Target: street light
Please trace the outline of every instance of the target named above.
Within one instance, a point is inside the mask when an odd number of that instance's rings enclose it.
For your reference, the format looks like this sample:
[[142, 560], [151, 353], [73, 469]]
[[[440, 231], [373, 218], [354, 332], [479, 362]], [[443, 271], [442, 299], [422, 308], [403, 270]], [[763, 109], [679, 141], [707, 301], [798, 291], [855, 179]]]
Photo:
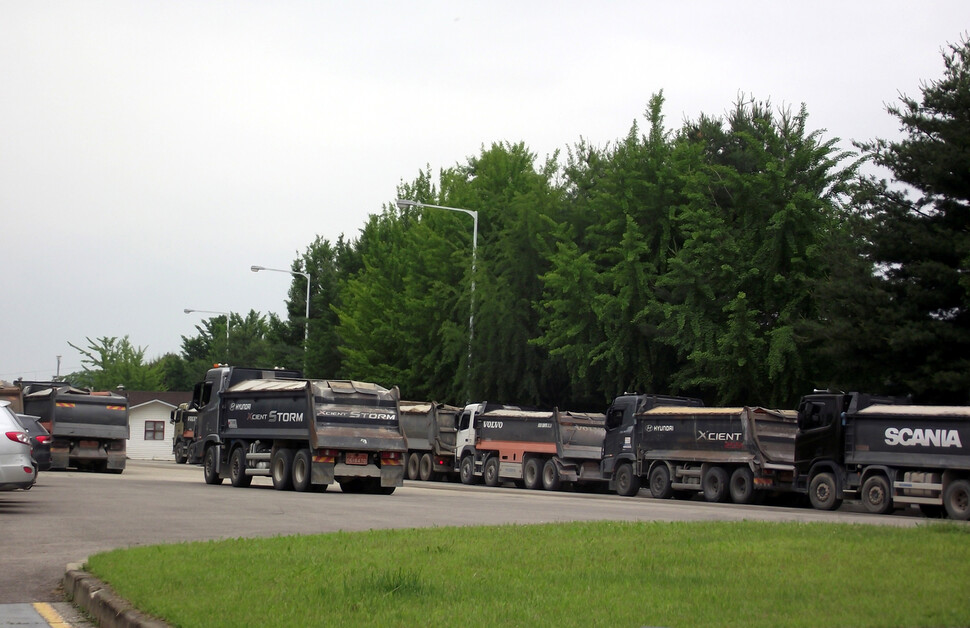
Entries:
[[260, 271], [271, 271], [303, 276], [307, 280], [305, 317], [305, 335], [304, 342], [305, 354], [308, 350], [308, 328], [309, 318], [310, 296], [310, 287], [311, 277], [309, 273], [297, 271], [269, 268], [252, 264], [251, 271], [257, 273]]
[[227, 319], [226, 339], [227, 341], [227, 361], [229, 354], [229, 329], [231, 317], [231, 312], [214, 311], [204, 310], [186, 308], [183, 310], [185, 314], [200, 313], [225, 315]]
[[469, 340], [468, 345], [468, 394], [471, 395], [471, 386], [470, 377], [472, 358], [472, 346], [474, 331], [474, 301], [476, 266], [478, 219], [478, 211], [461, 208], [429, 204], [407, 199], [396, 199], [396, 204], [398, 208], [403, 210], [407, 207], [432, 208], [453, 211], [468, 214], [473, 218], [472, 269], [470, 288]]

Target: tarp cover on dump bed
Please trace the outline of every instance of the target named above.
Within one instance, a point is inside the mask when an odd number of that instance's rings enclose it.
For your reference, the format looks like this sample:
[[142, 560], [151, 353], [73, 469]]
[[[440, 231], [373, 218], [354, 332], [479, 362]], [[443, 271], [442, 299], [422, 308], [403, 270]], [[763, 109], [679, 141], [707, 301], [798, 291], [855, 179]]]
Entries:
[[312, 380], [315, 409], [315, 426], [314, 437], [311, 441], [315, 448], [328, 448], [348, 450], [407, 452], [407, 445], [401, 430], [399, 418], [399, 392], [396, 387], [390, 390], [374, 384], [347, 380]]
[[93, 392], [83, 389], [74, 388], [65, 384], [27, 383], [24, 387], [24, 413], [41, 417], [43, 423], [50, 423], [50, 431], [53, 436], [98, 438], [103, 439], [127, 439], [129, 435], [128, 414], [128, 400], [123, 396], [109, 392]]

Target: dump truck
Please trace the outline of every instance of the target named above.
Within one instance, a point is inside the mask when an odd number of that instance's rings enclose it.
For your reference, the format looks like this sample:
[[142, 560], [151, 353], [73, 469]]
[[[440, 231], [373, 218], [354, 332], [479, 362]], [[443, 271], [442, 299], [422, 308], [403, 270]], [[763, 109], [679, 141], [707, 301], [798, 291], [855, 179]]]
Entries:
[[40, 423], [51, 433], [51, 469], [79, 468], [121, 474], [126, 466], [126, 445], [129, 434], [129, 411], [127, 397], [113, 392], [99, 392], [74, 387], [65, 382], [34, 382], [18, 380], [17, 385], [21, 388], [23, 413], [40, 417]]
[[463, 483], [471, 484], [481, 477], [486, 485], [495, 486], [505, 481], [512, 481], [530, 489], [556, 490], [565, 485], [604, 482], [600, 467], [605, 420], [604, 414], [529, 409], [509, 405], [479, 403], [466, 405], [459, 418], [456, 440], [456, 468]]
[[636, 414], [632, 445], [636, 457], [617, 469], [616, 490], [621, 495], [635, 495], [643, 483], [648, 485], [653, 497], [663, 499], [676, 496], [691, 496], [700, 492], [708, 502], [750, 503], [763, 494], [756, 491], [790, 492], [794, 488], [795, 469], [793, 457], [797, 419], [796, 411], [746, 407], [720, 408], [666, 406]]
[[244, 379], [220, 393], [215, 411], [200, 414], [198, 426], [203, 454], [203, 476], [207, 484], [220, 484], [227, 478], [236, 488], [249, 486], [254, 476], [270, 476], [275, 490], [323, 490], [336, 481], [345, 493], [363, 492], [389, 494], [403, 484], [406, 443], [399, 424], [399, 393], [396, 387], [389, 390], [372, 383], [337, 380], [282, 379]]
[[[183, 403], [171, 411], [170, 421], [173, 425], [173, 435], [172, 439], [174, 459], [177, 464], [184, 464], [188, 461], [190, 446], [198, 440], [196, 426], [197, 428], [198, 413], [195, 409], [191, 409], [189, 403]], [[196, 459], [195, 464], [201, 461]]]
[[795, 462], [798, 472], [797, 489], [808, 494], [813, 507], [824, 510], [836, 509], [844, 499], [859, 499], [867, 510], [873, 513], [886, 513], [898, 506], [916, 505], [928, 516], [946, 515], [957, 520], [970, 520], [970, 456], [964, 446], [970, 442], [970, 406], [913, 406], [908, 399], [876, 397], [855, 393], [817, 392], [802, 398], [798, 411], [799, 430], [795, 445]]
[[457, 472], [454, 467], [456, 420], [461, 408], [436, 402], [401, 401], [400, 406], [401, 412], [400, 419], [402, 430], [407, 442], [408, 450], [405, 469], [407, 479], [428, 481], [454, 476]]

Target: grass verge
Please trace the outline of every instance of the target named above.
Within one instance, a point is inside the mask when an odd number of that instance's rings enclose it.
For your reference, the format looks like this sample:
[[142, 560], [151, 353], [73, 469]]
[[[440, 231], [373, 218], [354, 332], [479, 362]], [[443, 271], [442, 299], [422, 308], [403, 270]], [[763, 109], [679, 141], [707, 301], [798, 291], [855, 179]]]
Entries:
[[177, 544], [117, 550], [90, 557], [87, 568], [144, 611], [178, 626], [401, 626], [457, 624], [483, 626], [970, 626], [970, 527], [944, 523], [902, 529], [853, 525], [744, 522], [736, 523], [584, 522], [546, 525], [393, 530]]

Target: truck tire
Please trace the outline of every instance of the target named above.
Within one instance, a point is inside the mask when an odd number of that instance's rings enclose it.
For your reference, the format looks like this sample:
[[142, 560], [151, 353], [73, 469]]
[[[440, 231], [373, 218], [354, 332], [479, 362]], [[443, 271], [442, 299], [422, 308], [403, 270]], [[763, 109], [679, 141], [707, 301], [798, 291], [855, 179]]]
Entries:
[[174, 457], [177, 464], [185, 464], [187, 461], [187, 448], [184, 442], [180, 442], [176, 447], [175, 453]]
[[727, 472], [721, 467], [715, 466], [708, 468], [703, 477], [702, 488], [705, 500], [712, 503], [721, 503], [727, 500], [729, 493], [729, 480]]
[[474, 463], [473, 456], [469, 455], [461, 460], [460, 467], [460, 479], [463, 484], [470, 485], [475, 484]]
[[292, 478], [294, 491], [305, 492], [311, 489], [311, 479], [312, 457], [309, 449], [304, 448], [297, 451], [292, 464]]
[[562, 484], [561, 477], [558, 467], [553, 459], [548, 459], [543, 466], [542, 475], [542, 484], [544, 489], [548, 491], [555, 491], [560, 490]]
[[486, 486], [494, 487], [499, 485], [499, 459], [492, 455], [486, 462], [483, 469], [483, 478]]
[[729, 484], [729, 492], [732, 501], [737, 504], [749, 504], [754, 501], [755, 491], [753, 478], [753, 474], [748, 467], [739, 467], [732, 472]]
[[418, 454], [413, 452], [409, 454], [407, 459], [406, 474], [407, 479], [412, 480], [417, 480], [419, 477], [420, 458]]
[[419, 479], [423, 481], [431, 481], [435, 479], [434, 467], [432, 457], [430, 453], [424, 453], [421, 457], [419, 463]]
[[875, 475], [868, 478], [863, 484], [861, 493], [861, 497], [863, 504], [868, 511], [874, 514], [884, 514], [892, 510], [892, 498], [889, 483], [882, 475]]
[[271, 472], [273, 487], [277, 490], [292, 490], [293, 484], [292, 470], [294, 457], [293, 449], [281, 448], [276, 450], [271, 459]]
[[945, 508], [949, 518], [956, 520], [963, 521], [970, 519], [970, 481], [964, 480], [956, 480], [949, 483], [944, 491], [943, 498]]
[[640, 488], [640, 479], [634, 472], [632, 465], [629, 463], [621, 463], [615, 473], [615, 486], [618, 495], [629, 497], [636, 496]]
[[205, 450], [203, 465], [204, 479], [206, 484], [213, 485], [217, 485], [221, 484], [223, 480], [216, 470], [218, 461], [217, 458], [217, 447], [211, 446]]
[[524, 466], [523, 473], [523, 481], [525, 489], [536, 490], [542, 487], [542, 460], [539, 458], [528, 458]]
[[809, 496], [811, 504], [815, 509], [822, 510], [836, 510], [841, 504], [841, 499], [837, 497], [837, 486], [835, 478], [833, 474], [829, 472], [824, 472], [816, 475], [811, 481], [809, 489]]
[[673, 491], [671, 486], [671, 482], [669, 470], [665, 464], [658, 464], [651, 472], [649, 477], [650, 489], [653, 497], [657, 499], [667, 499], [673, 496]]
[[252, 481], [252, 476], [245, 473], [246, 468], [245, 449], [241, 446], [237, 446], [231, 454], [229, 463], [230, 481], [233, 487], [237, 487], [244, 488], [250, 486]]

